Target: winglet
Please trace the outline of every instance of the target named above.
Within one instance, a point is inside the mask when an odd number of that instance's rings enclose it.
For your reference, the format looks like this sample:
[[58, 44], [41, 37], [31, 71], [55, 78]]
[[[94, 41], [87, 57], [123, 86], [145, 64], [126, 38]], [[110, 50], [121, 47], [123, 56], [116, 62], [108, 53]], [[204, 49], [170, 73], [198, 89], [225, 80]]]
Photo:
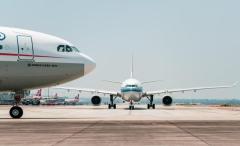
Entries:
[[237, 86], [239, 82], [238, 80], [237, 82], [236, 82], [231, 86], [233, 87]]

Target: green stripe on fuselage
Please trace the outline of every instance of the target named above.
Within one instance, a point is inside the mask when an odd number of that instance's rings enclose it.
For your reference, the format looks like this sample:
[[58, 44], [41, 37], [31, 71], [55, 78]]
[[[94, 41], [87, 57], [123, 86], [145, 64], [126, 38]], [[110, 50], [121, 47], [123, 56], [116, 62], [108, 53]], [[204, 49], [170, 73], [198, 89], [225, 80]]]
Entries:
[[122, 93], [131, 92], [143, 92], [143, 89], [140, 87], [125, 87], [121, 88], [121, 90]]

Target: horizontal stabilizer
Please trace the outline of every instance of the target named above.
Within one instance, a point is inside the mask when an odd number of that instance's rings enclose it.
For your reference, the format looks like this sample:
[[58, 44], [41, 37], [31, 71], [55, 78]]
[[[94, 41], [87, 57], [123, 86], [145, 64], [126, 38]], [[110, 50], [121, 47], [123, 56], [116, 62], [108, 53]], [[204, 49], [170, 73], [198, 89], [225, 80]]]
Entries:
[[101, 81], [112, 83], [119, 84], [123, 84], [121, 82], [115, 81], [103, 80]]

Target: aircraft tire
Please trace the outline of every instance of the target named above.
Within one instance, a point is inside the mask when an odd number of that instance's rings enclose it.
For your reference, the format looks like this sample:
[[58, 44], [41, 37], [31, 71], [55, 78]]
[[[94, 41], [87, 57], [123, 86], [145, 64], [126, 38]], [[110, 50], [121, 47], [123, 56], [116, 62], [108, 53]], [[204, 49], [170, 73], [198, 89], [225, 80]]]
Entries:
[[134, 106], [130, 105], [129, 108], [129, 110], [134, 110]]
[[24, 105], [29, 105], [31, 103], [28, 101], [24, 103], [26, 104]]
[[155, 109], [155, 104], [153, 104], [152, 107], [152, 109]]
[[13, 106], [10, 110], [9, 113], [12, 118], [17, 119], [21, 118], [23, 114], [23, 111], [21, 107], [17, 106]]
[[40, 105], [40, 101], [38, 100], [34, 100], [32, 103], [32, 105]]

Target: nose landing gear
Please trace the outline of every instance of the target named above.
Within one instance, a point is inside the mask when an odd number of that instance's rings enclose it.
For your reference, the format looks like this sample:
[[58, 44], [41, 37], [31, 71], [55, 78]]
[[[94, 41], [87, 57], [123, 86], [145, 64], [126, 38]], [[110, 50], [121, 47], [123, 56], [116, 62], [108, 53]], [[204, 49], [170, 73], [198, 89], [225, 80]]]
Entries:
[[23, 111], [21, 107], [17, 106], [14, 106], [10, 109], [9, 113], [11, 117], [17, 119], [22, 117], [23, 113]]
[[129, 109], [130, 110], [134, 110], [134, 107], [132, 99], [130, 102]]
[[13, 106], [10, 110], [9, 113], [12, 118], [17, 119], [21, 118], [23, 115], [23, 109], [17, 105], [21, 104], [20, 103], [22, 97], [23, 99], [24, 95], [24, 91], [18, 91], [20, 92], [15, 92], [14, 98], [15, 102]]

